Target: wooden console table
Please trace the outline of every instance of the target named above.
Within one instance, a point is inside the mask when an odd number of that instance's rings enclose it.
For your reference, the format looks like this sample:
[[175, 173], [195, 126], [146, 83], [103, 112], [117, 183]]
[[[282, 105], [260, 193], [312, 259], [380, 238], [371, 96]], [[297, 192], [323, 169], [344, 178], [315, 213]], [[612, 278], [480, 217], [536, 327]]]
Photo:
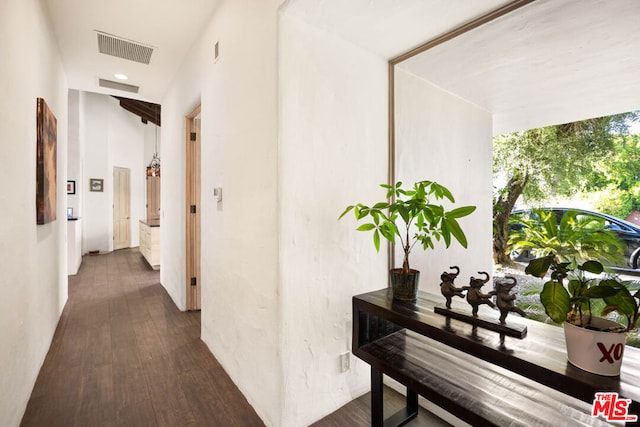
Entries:
[[[626, 346], [620, 377], [605, 377], [582, 371], [567, 362], [562, 328], [512, 316], [507, 321], [526, 324], [529, 333], [525, 339], [510, 338], [434, 313], [434, 306], [443, 302], [442, 296], [420, 292], [415, 303], [399, 303], [392, 301], [389, 290], [385, 289], [353, 297], [353, 354], [371, 365], [372, 397], [372, 426], [402, 425], [417, 414], [418, 407], [417, 398], [421, 395], [461, 419], [473, 425], [557, 425], [561, 422], [581, 422], [587, 425], [608, 425], [603, 419], [591, 417], [591, 406], [596, 392], [617, 392], [621, 398], [631, 399], [629, 414], [640, 415], [640, 349]], [[388, 375], [407, 387], [407, 408], [384, 421], [382, 406], [382, 375]]]

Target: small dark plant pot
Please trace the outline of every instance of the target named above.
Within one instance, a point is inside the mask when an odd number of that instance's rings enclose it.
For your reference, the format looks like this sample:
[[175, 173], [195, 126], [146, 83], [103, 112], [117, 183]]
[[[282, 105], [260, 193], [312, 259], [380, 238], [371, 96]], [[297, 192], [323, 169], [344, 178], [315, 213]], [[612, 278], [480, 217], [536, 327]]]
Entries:
[[403, 274], [401, 268], [390, 270], [390, 275], [392, 294], [394, 300], [405, 301], [414, 301], [417, 299], [417, 295], [419, 283], [419, 278], [420, 272], [417, 270], [410, 269], [408, 274]]

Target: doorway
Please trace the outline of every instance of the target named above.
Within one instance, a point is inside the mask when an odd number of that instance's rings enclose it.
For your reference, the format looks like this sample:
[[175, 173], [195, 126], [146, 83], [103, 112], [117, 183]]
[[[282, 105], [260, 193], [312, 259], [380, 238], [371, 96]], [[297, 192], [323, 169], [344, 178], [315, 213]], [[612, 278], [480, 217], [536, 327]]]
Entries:
[[114, 167], [113, 222], [113, 240], [114, 250], [116, 250], [130, 247], [130, 171], [128, 168]]
[[200, 132], [201, 124], [201, 108], [199, 104], [186, 118], [186, 136], [185, 140], [186, 148], [186, 264], [186, 300], [187, 310], [201, 310], [201, 305], [200, 252], [201, 248], [200, 205], [201, 190], [200, 186], [201, 178], [201, 137]]

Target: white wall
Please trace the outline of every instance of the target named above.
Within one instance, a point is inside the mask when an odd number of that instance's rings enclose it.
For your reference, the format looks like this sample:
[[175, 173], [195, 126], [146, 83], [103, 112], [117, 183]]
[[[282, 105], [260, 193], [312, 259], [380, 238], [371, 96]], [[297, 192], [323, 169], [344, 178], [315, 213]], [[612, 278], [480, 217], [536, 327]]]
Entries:
[[76, 187], [76, 194], [68, 195], [66, 206], [73, 208], [74, 216], [81, 217], [82, 197], [81, 187], [84, 181], [82, 164], [84, 157], [84, 93], [76, 90], [68, 90], [69, 126], [67, 179], [75, 181]]
[[[113, 176], [114, 167], [128, 168], [130, 172], [130, 212], [131, 216], [130, 227], [130, 247], [139, 247], [139, 221], [146, 219], [146, 165], [144, 161], [145, 141], [145, 133], [147, 129], [154, 126], [153, 124], [143, 124], [140, 117], [125, 110], [121, 107], [116, 99], [108, 97], [108, 101], [111, 107], [109, 116], [109, 146], [110, 150], [109, 165], [108, 183], [105, 188], [111, 188], [109, 195], [113, 204]], [[110, 236], [113, 237], [113, 218], [110, 222]], [[110, 240], [111, 244], [113, 250], [113, 240]]]
[[351, 215], [338, 222], [337, 218], [347, 205], [380, 200], [385, 193], [378, 185], [387, 181], [387, 61], [284, 13], [280, 20], [279, 72], [280, 110], [279, 175], [280, 268], [282, 305], [282, 364], [284, 368], [284, 385], [282, 426], [308, 425], [369, 390], [369, 366], [351, 356], [352, 369], [345, 373], [340, 372], [339, 355], [351, 349], [351, 296], [387, 286], [387, 250], [376, 253], [370, 235], [355, 231], [356, 221]]
[[150, 122], [143, 127], [144, 137], [144, 146], [143, 163], [141, 166], [145, 172], [147, 167], [152, 159], [155, 152], [157, 152], [159, 157], [162, 158], [161, 147], [161, 128]]
[[[131, 247], [139, 246], [139, 220], [146, 218], [145, 179], [145, 165], [144, 160], [146, 128], [154, 125], [144, 125], [139, 117], [120, 107], [117, 100], [109, 96], [92, 93], [85, 93], [84, 112], [84, 153], [83, 172], [84, 180], [80, 186], [82, 192], [83, 240], [83, 254], [95, 250], [107, 252], [113, 250], [113, 167], [130, 168], [131, 199], [130, 203], [131, 213]], [[104, 192], [89, 192], [89, 181], [92, 178], [104, 179]]]
[[[455, 206], [474, 205], [478, 208], [471, 216], [460, 219], [460, 223], [468, 239], [468, 249], [464, 249], [455, 241], [446, 251], [443, 244], [437, 244], [435, 251], [424, 251], [418, 247], [410, 255], [411, 267], [421, 271], [420, 289], [439, 294], [440, 274], [454, 265], [460, 266], [461, 274], [456, 283], [459, 287], [468, 283], [470, 276], [478, 276], [477, 271], [492, 272], [492, 119], [491, 114], [429, 83], [397, 68], [396, 75], [396, 181], [412, 183], [418, 180], [435, 180], [450, 189], [456, 199]], [[396, 267], [402, 267], [402, 249], [396, 248]], [[451, 207], [446, 200], [443, 205]]]
[[[278, 45], [276, 57], [275, 5], [256, 6], [248, 1], [226, 3], [219, 9], [163, 99], [163, 199], [162, 218], [162, 282], [178, 306], [185, 307], [184, 222], [184, 117], [202, 100], [202, 337], [267, 425], [294, 426], [309, 424], [369, 390], [368, 366], [352, 357], [353, 368], [345, 374], [339, 371], [339, 354], [350, 350], [351, 295], [387, 286], [387, 262], [384, 250], [376, 255], [370, 235], [356, 233], [353, 219], [336, 220], [347, 204], [379, 200], [385, 192], [377, 186], [387, 180], [387, 61], [283, 13], [278, 23]], [[451, 103], [450, 111], [428, 110], [440, 121], [445, 114], [463, 114], [450, 125], [471, 127], [458, 133], [440, 127], [438, 134], [448, 136], [435, 142], [453, 148], [456, 155], [465, 151], [464, 165], [448, 184], [463, 201], [479, 205], [480, 216], [489, 221], [469, 237], [471, 249], [463, 254], [477, 256], [474, 267], [490, 262], [490, 245], [485, 252], [479, 241], [490, 236], [490, 181], [480, 180], [464, 189], [467, 171], [490, 175], [491, 116], [460, 100], [440, 94], [439, 107]], [[211, 53], [216, 40], [220, 43], [221, 58], [214, 63]], [[212, 189], [223, 186], [223, 202], [213, 201]], [[437, 176], [452, 175], [439, 159]], [[267, 383], [271, 393], [262, 393]]]
[[[40, 2], [36, 0], [3, 0], [0, 4], [0, 55], [5, 65], [0, 70], [0, 181], [5, 184], [0, 192], [0, 237], [0, 343], [0, 425], [10, 427], [19, 425], [36, 378], [47, 352], [67, 296], [66, 193], [67, 159], [67, 85], [58, 50]], [[36, 225], [35, 199], [36, 131], [36, 97], [44, 98], [57, 119], [57, 220], [45, 225]]]
[[82, 165], [84, 157], [84, 92], [69, 89], [68, 94], [68, 147], [67, 180], [75, 181], [75, 194], [67, 194], [66, 199], [66, 207], [73, 209], [73, 216], [78, 219], [74, 221], [69, 221], [67, 229], [68, 249], [68, 275], [76, 275], [82, 262], [82, 244], [83, 234], [82, 230], [83, 224], [81, 208], [82, 206], [82, 199], [83, 169]]
[[[84, 181], [78, 186], [82, 194], [83, 240], [82, 250], [84, 254], [95, 250], [107, 252], [112, 249], [112, 235], [110, 231], [112, 227], [112, 206], [108, 195], [111, 190], [108, 178], [110, 174], [108, 162], [109, 155], [108, 128], [106, 96], [100, 95], [85, 92], [85, 122], [83, 172]], [[89, 192], [89, 180], [92, 178], [104, 179], [104, 192]]]
[[[184, 118], [201, 100], [202, 104], [202, 338], [268, 426], [294, 426], [310, 424], [369, 389], [368, 366], [352, 357], [353, 368], [347, 373], [339, 373], [339, 354], [350, 350], [351, 295], [387, 286], [387, 254], [375, 254], [370, 235], [356, 233], [353, 219], [336, 220], [347, 204], [379, 200], [385, 193], [377, 186], [387, 180], [387, 61], [283, 13], [277, 25], [276, 2], [261, 3], [245, 0], [223, 3], [191, 52], [163, 100], [162, 238], [163, 242], [161, 281], [178, 306], [185, 309], [185, 293]], [[489, 268], [491, 260], [490, 193], [491, 115], [453, 97], [421, 86], [422, 95], [439, 97], [425, 114], [454, 127], [441, 126], [431, 132], [435, 154], [449, 148], [457, 157], [448, 167], [439, 155], [430, 159], [431, 177], [443, 177], [462, 202], [479, 205], [477, 217], [467, 226], [471, 249], [456, 255], [466, 267]], [[399, 104], [423, 109], [428, 99], [412, 100], [407, 97]], [[223, 186], [223, 201], [216, 204], [211, 193], [214, 187]], [[220, 43], [220, 59], [215, 63], [212, 53], [215, 42]]]
[[[161, 160], [161, 177], [162, 175], [162, 164], [161, 141], [161, 128], [150, 122], [144, 127], [144, 146], [143, 163], [141, 166], [142, 170], [146, 172], [146, 168], [152, 160], [155, 153], [157, 153]], [[141, 219], [146, 219], [146, 204], [147, 196], [146, 179], [145, 177], [144, 192], [143, 196], [144, 198], [144, 212]], [[160, 201], [162, 202], [162, 197], [160, 197]]]
[[[202, 338], [265, 423], [270, 426], [281, 426], [282, 386], [282, 369], [280, 355], [280, 309], [278, 282], [277, 185], [277, 90], [276, 33], [278, 1], [235, 0], [223, 3], [200, 39], [186, 56], [186, 60], [163, 100], [162, 127], [163, 155], [162, 178], [162, 227], [161, 281], [180, 309], [185, 309], [185, 208], [184, 199], [185, 177], [185, 117], [201, 100], [202, 104], [202, 253]], [[213, 200], [213, 187], [223, 187], [223, 201], [218, 204]], [[219, 42], [220, 58], [214, 63], [213, 50], [215, 42]]]

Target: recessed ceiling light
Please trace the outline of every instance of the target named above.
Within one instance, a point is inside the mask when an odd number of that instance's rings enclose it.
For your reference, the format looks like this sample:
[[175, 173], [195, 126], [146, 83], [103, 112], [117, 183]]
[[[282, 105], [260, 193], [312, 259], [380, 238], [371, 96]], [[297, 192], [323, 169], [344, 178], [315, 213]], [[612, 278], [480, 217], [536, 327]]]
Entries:
[[115, 75], [114, 73], [114, 77], [121, 80], [127, 80], [128, 78], [128, 76], [124, 74], [120, 73], [116, 73]]

